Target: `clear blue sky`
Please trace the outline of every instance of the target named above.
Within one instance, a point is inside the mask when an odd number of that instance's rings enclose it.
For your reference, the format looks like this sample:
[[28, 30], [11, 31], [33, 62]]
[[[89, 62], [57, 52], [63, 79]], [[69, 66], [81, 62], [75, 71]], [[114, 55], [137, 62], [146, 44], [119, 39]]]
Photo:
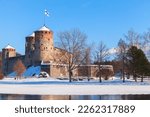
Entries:
[[24, 54], [25, 37], [42, 26], [43, 24], [44, 10], [47, 9], [50, 13], [50, 17], [46, 17], [46, 23], [49, 28], [54, 31], [55, 39], [57, 32], [67, 30], [74, 28], [78, 28], [84, 32], [88, 35], [88, 41], [89, 43], [93, 42], [97, 43], [103, 41], [109, 48], [116, 47], [118, 41], [128, 30], [132, 28], [136, 31], [141, 33], [147, 30], [150, 26], [150, 0], [0, 0], [0, 50], [8, 44], [8, 43], [15, 47], [18, 52]]

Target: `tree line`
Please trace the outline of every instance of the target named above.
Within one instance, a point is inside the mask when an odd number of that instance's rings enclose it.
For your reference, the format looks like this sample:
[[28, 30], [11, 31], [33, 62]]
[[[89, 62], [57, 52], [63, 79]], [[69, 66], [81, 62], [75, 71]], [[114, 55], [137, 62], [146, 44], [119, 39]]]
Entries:
[[[125, 81], [125, 76], [129, 79], [131, 75], [137, 82], [137, 77], [141, 77], [141, 82], [145, 76], [150, 76], [150, 64], [144, 52], [145, 51], [147, 51], [147, 55], [150, 55], [150, 30], [142, 34], [140, 34], [131, 29], [122, 37], [118, 42], [118, 46], [116, 49], [116, 56], [109, 64], [113, 65], [115, 70], [116, 70], [116, 67], [120, 72], [124, 83]], [[66, 53], [66, 58], [68, 62], [69, 67], [68, 67], [70, 83], [71, 81], [71, 74], [73, 70], [78, 66], [74, 67], [74, 65], [89, 64], [94, 64], [98, 65], [99, 81], [102, 82], [102, 65], [108, 63], [107, 59], [111, 56], [107, 47], [103, 42], [104, 41], [97, 42], [97, 44], [88, 45], [86, 42], [87, 36], [86, 34], [81, 32], [80, 30], [74, 29], [74, 30], [62, 32], [58, 34], [60, 44], [61, 48], [65, 50], [66, 52], [70, 52], [72, 56], [68, 56]], [[117, 73], [119, 71], [114, 71]]]
[[125, 81], [125, 75], [127, 75], [127, 78], [130, 78], [131, 75], [136, 82], [137, 82], [137, 78], [141, 78], [141, 82], [143, 82], [143, 78], [146, 76], [150, 76], [150, 64], [147, 57], [146, 56], [144, 52], [145, 51], [149, 57], [150, 53], [150, 30], [142, 34], [140, 34], [136, 32], [133, 30], [129, 30], [124, 36], [124, 37], [119, 40], [118, 45], [117, 59], [122, 63], [120, 65], [121, 71], [122, 78], [124, 83]]

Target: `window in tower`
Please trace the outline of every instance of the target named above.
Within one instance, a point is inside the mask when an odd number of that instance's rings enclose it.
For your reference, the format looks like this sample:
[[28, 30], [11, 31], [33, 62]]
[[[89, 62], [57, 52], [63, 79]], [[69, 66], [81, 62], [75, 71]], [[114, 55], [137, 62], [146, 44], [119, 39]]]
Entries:
[[32, 50], [35, 50], [34, 46], [33, 48], [32, 46]]
[[6, 57], [9, 57], [9, 52], [7, 52], [6, 55]]

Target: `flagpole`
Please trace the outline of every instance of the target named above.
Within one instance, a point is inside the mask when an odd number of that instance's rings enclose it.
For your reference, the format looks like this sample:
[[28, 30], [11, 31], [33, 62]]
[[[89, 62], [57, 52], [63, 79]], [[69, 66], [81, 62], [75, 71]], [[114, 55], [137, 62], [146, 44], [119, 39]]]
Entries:
[[45, 9], [44, 11], [44, 27], [45, 25]]

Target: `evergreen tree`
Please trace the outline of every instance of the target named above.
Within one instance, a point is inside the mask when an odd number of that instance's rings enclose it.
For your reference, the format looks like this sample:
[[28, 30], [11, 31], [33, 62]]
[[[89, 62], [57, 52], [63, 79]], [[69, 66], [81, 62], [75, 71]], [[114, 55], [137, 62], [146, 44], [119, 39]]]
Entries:
[[149, 64], [148, 60], [145, 55], [143, 51], [140, 49], [139, 49], [135, 46], [131, 46], [127, 53], [128, 63], [130, 70], [131, 73], [129, 74], [132, 74], [135, 81], [137, 81], [137, 75], [139, 78], [139, 75], [142, 79], [140, 80], [143, 81], [143, 77], [147, 74], [149, 73]]
[[138, 73], [141, 77], [141, 82], [143, 82], [143, 79], [146, 74], [147, 76], [150, 71], [149, 68], [150, 70], [149, 66], [150, 68], [149, 63], [149, 62], [144, 53], [141, 49], [138, 49], [138, 51], [139, 59], [138, 57], [139, 61], [137, 65], [137, 69]]

